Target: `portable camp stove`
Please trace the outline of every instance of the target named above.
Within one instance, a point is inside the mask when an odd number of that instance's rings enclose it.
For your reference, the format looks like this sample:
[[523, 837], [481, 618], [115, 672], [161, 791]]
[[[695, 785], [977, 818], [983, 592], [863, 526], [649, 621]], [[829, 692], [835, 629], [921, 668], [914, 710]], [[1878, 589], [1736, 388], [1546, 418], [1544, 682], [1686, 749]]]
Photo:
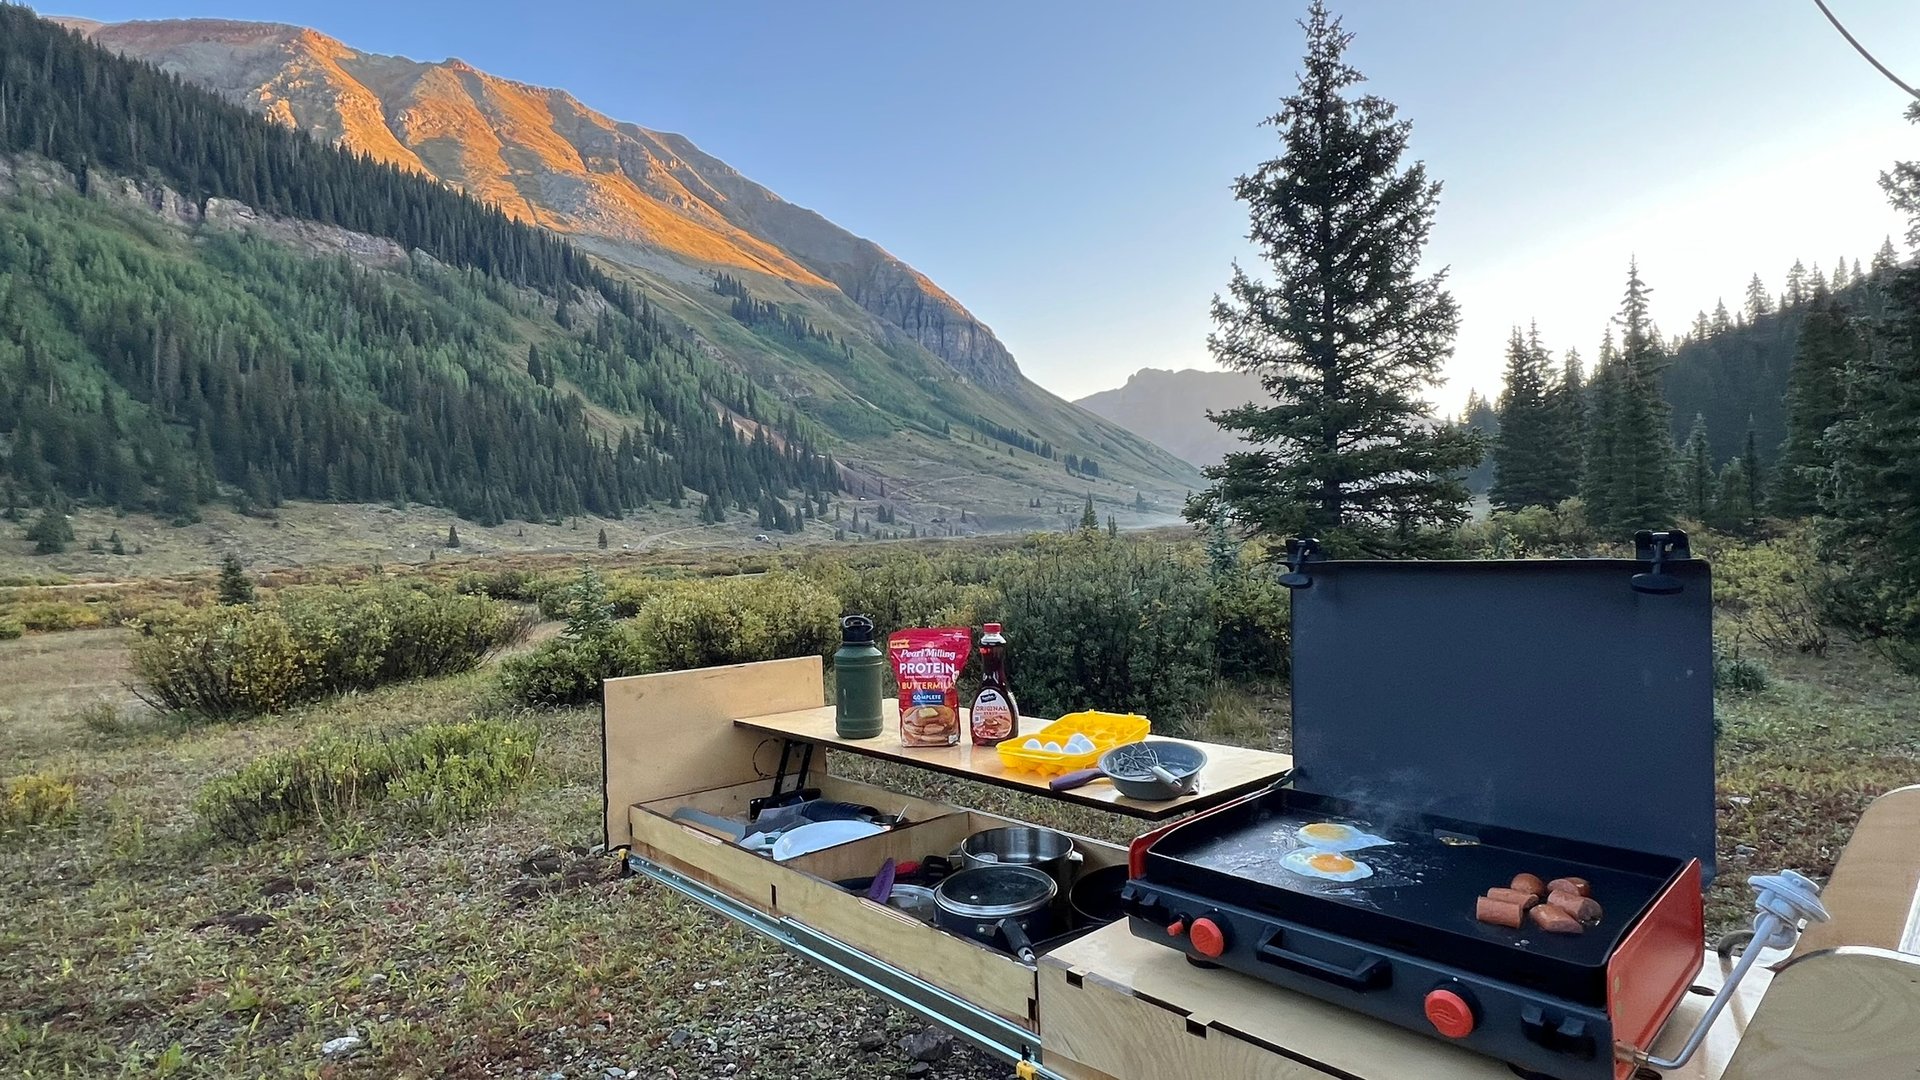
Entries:
[[[1292, 590], [1294, 771], [1291, 782], [1184, 820], [1135, 841], [1123, 904], [1134, 934], [1179, 949], [1199, 962], [1228, 967], [1493, 1056], [1523, 1072], [1563, 1080], [1627, 1078], [1697, 973], [1703, 941], [1703, 887], [1714, 871], [1711, 603], [1709, 567], [1689, 557], [1684, 533], [1640, 534], [1639, 560], [1348, 562], [1318, 560], [1312, 541], [1295, 542], [1284, 583]], [[1548, 934], [1526, 919], [1519, 930], [1475, 921], [1475, 898], [1523, 873], [1587, 879], [1604, 918], [1578, 935]], [[1372, 871], [1358, 880], [1321, 880], [1282, 865], [1303, 844], [1296, 830], [1314, 822], [1344, 823], [1389, 842], [1345, 853]]]

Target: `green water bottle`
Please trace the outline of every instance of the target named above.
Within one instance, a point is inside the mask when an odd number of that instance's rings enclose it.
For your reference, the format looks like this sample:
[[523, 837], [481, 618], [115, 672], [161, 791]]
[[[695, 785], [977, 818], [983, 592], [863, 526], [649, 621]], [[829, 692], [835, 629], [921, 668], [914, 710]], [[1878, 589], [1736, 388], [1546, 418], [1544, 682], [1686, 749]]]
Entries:
[[869, 615], [846, 615], [841, 621], [842, 641], [833, 658], [836, 686], [836, 735], [846, 739], [863, 739], [877, 737], [882, 729], [883, 654], [874, 642], [874, 623]]

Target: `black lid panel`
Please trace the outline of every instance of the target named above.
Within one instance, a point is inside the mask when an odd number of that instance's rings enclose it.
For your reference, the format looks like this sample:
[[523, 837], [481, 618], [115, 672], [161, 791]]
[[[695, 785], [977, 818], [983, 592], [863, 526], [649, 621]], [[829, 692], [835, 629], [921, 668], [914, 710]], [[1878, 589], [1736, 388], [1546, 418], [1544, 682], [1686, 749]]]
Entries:
[[1396, 808], [1682, 858], [1699, 857], [1710, 879], [1714, 864], [1714, 775], [1710, 573], [1703, 560], [1672, 562], [1665, 567], [1684, 587], [1670, 596], [1636, 592], [1628, 582], [1646, 564], [1625, 560], [1308, 563], [1311, 587], [1292, 591], [1294, 786], [1379, 808]]

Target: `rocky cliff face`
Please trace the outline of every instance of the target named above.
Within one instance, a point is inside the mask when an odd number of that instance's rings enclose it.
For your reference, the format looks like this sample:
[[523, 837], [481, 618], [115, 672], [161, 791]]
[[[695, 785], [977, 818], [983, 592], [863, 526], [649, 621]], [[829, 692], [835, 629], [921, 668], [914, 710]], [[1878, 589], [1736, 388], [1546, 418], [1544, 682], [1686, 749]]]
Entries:
[[65, 19], [71, 28], [116, 51], [141, 58], [323, 139], [335, 140], [400, 167], [424, 172], [498, 205], [511, 215], [584, 238], [606, 253], [644, 261], [663, 253], [692, 266], [772, 274], [805, 289], [840, 291], [878, 319], [904, 332], [967, 377], [992, 386], [1019, 378], [1015, 361], [990, 330], [933, 282], [871, 241], [850, 234], [815, 212], [790, 204], [681, 137], [612, 120], [561, 91], [500, 79], [453, 58], [436, 64], [363, 52], [312, 30], [285, 25], [218, 20], [167, 20], [107, 24]]

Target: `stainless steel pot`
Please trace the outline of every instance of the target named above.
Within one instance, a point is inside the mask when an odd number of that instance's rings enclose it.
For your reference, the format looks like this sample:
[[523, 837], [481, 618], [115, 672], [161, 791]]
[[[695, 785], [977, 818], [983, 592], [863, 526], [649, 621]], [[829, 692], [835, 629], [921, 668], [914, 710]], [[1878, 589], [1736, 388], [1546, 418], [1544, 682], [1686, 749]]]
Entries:
[[962, 870], [944, 879], [934, 890], [935, 922], [939, 927], [1014, 954], [1027, 963], [1034, 963], [1033, 941], [1047, 938], [1053, 927], [1052, 905], [1059, 889], [1053, 879], [1033, 867], [1014, 864], [993, 864]]
[[966, 868], [1002, 865], [1018, 865], [1034, 867], [1047, 875], [1062, 889], [1068, 888], [1081, 856], [1067, 835], [1051, 830], [1027, 826], [1015, 826], [985, 830], [972, 834], [962, 843], [961, 854]]

